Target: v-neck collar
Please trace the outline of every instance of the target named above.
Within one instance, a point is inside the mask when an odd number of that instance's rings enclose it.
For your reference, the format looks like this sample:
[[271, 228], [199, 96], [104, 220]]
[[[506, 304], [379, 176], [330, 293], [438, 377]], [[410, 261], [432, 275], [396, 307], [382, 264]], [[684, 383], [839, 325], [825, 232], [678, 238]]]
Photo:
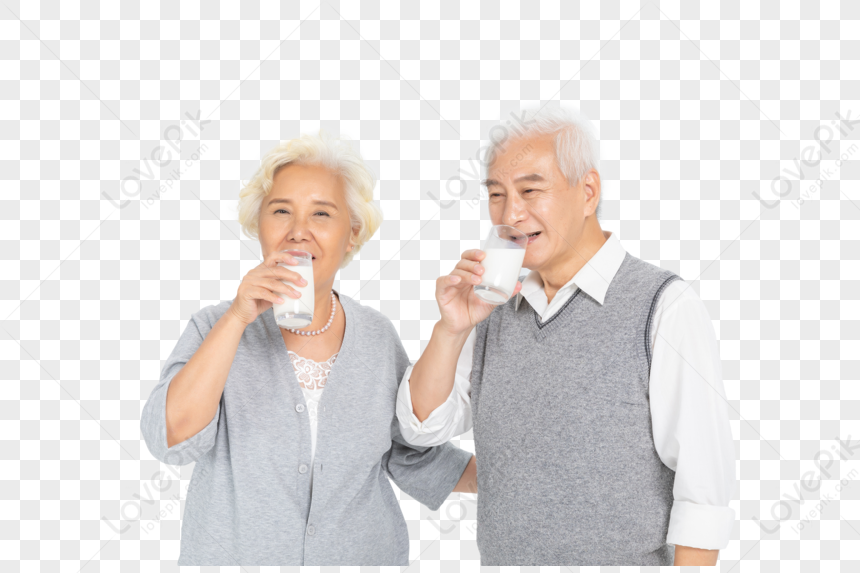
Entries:
[[[341, 373], [348, 371], [354, 345], [356, 310], [352, 299], [333, 289], [341, 303], [346, 321], [341, 347], [337, 352], [338, 356], [328, 374], [326, 382], [325, 391], [321, 392], [318, 404], [318, 417], [316, 435], [316, 453], [325, 450], [329, 425], [326, 421], [326, 405], [337, 399]], [[307, 408], [307, 402], [295, 372], [287, 349], [272, 311], [269, 309], [263, 313], [263, 323], [267, 334], [277, 347], [277, 368], [276, 383], [285, 385], [284, 391], [294, 405], [303, 403]], [[308, 433], [307, 449], [305, 453], [310, 460], [311, 448], [311, 439]], [[305, 428], [310, 432], [309, 418]], [[322, 471], [322, 465], [318, 468]]]
[[[626, 258], [627, 253], [615, 232], [602, 231], [606, 240], [600, 248], [572, 278], [558, 290], [556, 296], [562, 296], [578, 287], [602, 306], [611, 282]], [[537, 271], [530, 271], [522, 280], [522, 288], [516, 296], [514, 304], [514, 310], [518, 309], [523, 299], [527, 300], [531, 306], [545, 316], [546, 312], [551, 306], [546, 299], [543, 281]]]
[[554, 314], [543, 322], [542, 323], [536, 310], [532, 308], [531, 310], [535, 320], [535, 325], [537, 328], [537, 332], [541, 337], [546, 335], [544, 329], [550, 325], [560, 316], [564, 313], [567, 309], [579, 296], [582, 291], [583, 290], [578, 288], [564, 303]]
[[[332, 289], [337, 295], [343, 309], [345, 320], [344, 334], [340, 349], [337, 350], [338, 357], [335, 361], [328, 375], [326, 386], [329, 387], [331, 382], [344, 367], [338, 367], [348, 356], [353, 344], [355, 315], [352, 307], [353, 301], [350, 297], [343, 295], [336, 289]], [[280, 331], [280, 327], [276, 323], [273, 312], [269, 309], [263, 313], [263, 321], [267, 332], [273, 341], [277, 341], [278, 351], [277, 349], [278, 363], [282, 371], [287, 368], [295, 381], [294, 387], [301, 389], [296, 377], [289, 354]]]

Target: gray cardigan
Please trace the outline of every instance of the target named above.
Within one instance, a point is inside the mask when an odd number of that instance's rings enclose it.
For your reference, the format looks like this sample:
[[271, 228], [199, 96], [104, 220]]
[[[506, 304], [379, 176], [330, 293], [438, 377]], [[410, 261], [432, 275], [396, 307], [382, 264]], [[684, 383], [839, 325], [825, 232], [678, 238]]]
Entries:
[[152, 456], [168, 464], [183, 465], [196, 461], [184, 510], [178, 565], [408, 565], [409, 540], [406, 524], [388, 477], [409, 495], [436, 510], [454, 488], [472, 455], [448, 443], [437, 447], [409, 446], [401, 436], [394, 409], [399, 382], [410, 362], [393, 325], [383, 314], [338, 293], [346, 316], [344, 340], [321, 397], [311, 489], [311, 441], [307, 407], [271, 309], [263, 313], [244, 331], [214, 419], [195, 436], [168, 449], [166, 442], [165, 407], [169, 382], [194, 353], [210, 329], [229, 307], [232, 300], [204, 308], [193, 315], [162, 370], [161, 378], [142, 411], [141, 431]]

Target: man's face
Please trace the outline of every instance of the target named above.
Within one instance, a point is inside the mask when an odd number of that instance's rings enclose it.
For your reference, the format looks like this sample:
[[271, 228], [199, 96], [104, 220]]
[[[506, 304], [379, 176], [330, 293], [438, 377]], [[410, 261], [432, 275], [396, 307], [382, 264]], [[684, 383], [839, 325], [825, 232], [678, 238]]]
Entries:
[[514, 227], [530, 236], [523, 267], [533, 270], [540, 270], [569, 257], [575, 252], [574, 247], [581, 238], [587, 217], [594, 214], [599, 199], [600, 187], [599, 175], [592, 169], [576, 186], [571, 186], [557, 165], [554, 144], [555, 134], [518, 139], [505, 143], [489, 166], [487, 181], [490, 217], [494, 225], [504, 224]]

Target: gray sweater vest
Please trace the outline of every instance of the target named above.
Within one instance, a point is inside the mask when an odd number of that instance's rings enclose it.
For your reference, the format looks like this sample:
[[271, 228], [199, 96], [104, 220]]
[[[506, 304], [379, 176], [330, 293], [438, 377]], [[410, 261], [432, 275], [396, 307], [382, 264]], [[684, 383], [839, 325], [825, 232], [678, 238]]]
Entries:
[[668, 283], [681, 277], [627, 254], [609, 286], [603, 306], [579, 289], [553, 316], [542, 322], [524, 299], [516, 311], [513, 297], [478, 325], [471, 381], [471, 394], [479, 492], [477, 541], [483, 565], [672, 565], [675, 549], [665, 543], [673, 500], [674, 472], [663, 464], [654, 447], [649, 403], [650, 331], [655, 304]]

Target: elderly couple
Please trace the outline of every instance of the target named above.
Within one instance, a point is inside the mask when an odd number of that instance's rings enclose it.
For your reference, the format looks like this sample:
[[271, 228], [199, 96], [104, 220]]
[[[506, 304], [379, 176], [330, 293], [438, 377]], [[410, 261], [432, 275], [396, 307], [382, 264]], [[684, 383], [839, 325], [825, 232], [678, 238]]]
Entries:
[[[160, 461], [180, 465], [197, 462], [187, 491], [179, 565], [408, 565], [408, 530], [390, 481], [433, 510], [452, 492], [478, 492], [477, 539], [482, 565], [712, 565], [733, 532], [734, 452], [715, 336], [704, 304], [679, 276], [627, 254], [616, 235], [602, 230], [596, 214], [601, 194], [597, 142], [586, 120], [557, 108], [528, 112], [516, 136], [490, 145], [486, 182], [491, 222], [513, 226], [530, 236], [523, 267], [530, 270], [507, 302], [495, 307], [474, 296], [473, 286], [481, 281], [483, 251], [467, 250], [451, 273], [436, 280], [436, 298], [441, 316], [420, 359], [412, 367], [394, 326], [384, 315], [332, 289], [335, 276], [380, 227], [381, 213], [372, 201], [374, 180], [358, 154], [342, 141], [308, 135], [281, 144], [269, 153], [239, 199], [239, 220], [246, 234], [259, 239], [265, 260], [243, 278], [234, 299], [195, 312], [172, 352], [142, 413], [141, 430], [150, 452]], [[289, 285], [305, 285], [286, 249], [301, 249], [314, 255], [314, 320], [306, 329], [282, 329], [275, 322], [272, 305], [301, 295]], [[447, 440], [474, 428], [476, 458]]]

